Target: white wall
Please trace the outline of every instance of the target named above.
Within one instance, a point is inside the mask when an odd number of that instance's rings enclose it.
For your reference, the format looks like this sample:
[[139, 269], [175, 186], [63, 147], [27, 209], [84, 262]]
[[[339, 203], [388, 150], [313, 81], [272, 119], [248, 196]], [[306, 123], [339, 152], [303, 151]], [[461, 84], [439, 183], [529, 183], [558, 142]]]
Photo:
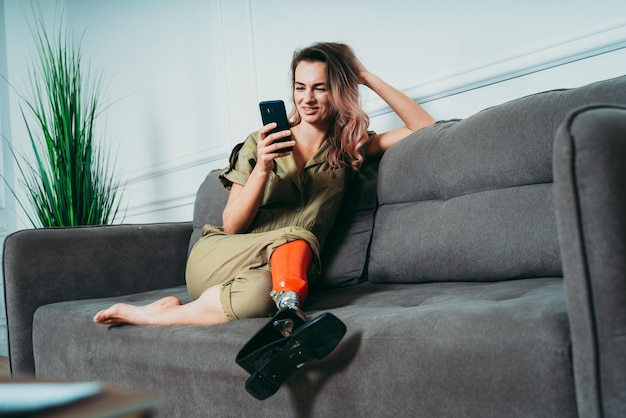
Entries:
[[[16, 229], [14, 213], [9, 213], [6, 187], [0, 178], [0, 242], [3, 242], [5, 237], [12, 231]], [[9, 94], [7, 84], [0, 81], [0, 137], [3, 137], [10, 129], [10, 119], [8, 110], [9, 104]], [[0, 282], [0, 290], [2, 294], [0, 297], [0, 355], [7, 355], [7, 338], [5, 308], [3, 293], [3, 282]], [[12, 178], [11, 164], [6, 152], [6, 148], [3, 143], [0, 149], [0, 175]], [[0, 74], [7, 74], [7, 65], [6, 42], [5, 31], [0, 31]], [[0, 23], [4, 28], [5, 17], [4, 8], [0, 8]]]
[[[109, 83], [105, 94], [111, 105], [101, 124], [103, 140], [118, 151], [118, 169], [127, 183], [124, 196], [127, 210], [124, 223], [191, 220], [194, 193], [208, 171], [224, 166], [231, 147], [260, 125], [257, 109], [257, 101], [277, 97], [289, 101], [288, 68], [293, 50], [316, 41], [342, 41], [351, 44], [366, 66], [419, 101], [438, 119], [465, 117], [481, 109], [526, 94], [551, 88], [570, 87], [623, 74], [626, 55], [626, 3], [622, 0], [558, 0], [550, 2], [535, 0], [505, 2], [492, 0], [435, 2], [395, 0], [369, 0], [300, 2], [289, 0], [37, 0], [52, 17], [55, 9], [63, 9], [67, 23], [77, 36], [83, 33], [83, 55], [93, 68], [102, 70]], [[25, 61], [33, 47], [26, 23], [32, 0], [0, 0], [4, 33], [0, 35], [0, 70], [16, 83], [24, 83]], [[0, 131], [17, 146], [25, 144], [26, 138], [16, 96], [0, 85]], [[399, 123], [380, 101], [365, 91], [365, 106], [373, 116], [372, 127], [380, 131]], [[5, 225], [3, 234], [26, 226], [21, 216], [17, 221], [9, 198], [0, 201], [0, 229]], [[11, 175], [4, 150], [3, 173]], [[3, 335], [0, 328], [0, 354]]]
[[[109, 80], [107, 95], [111, 105], [101, 126], [103, 137], [118, 153], [118, 166], [126, 182], [127, 211], [123, 222], [190, 220], [195, 190], [208, 170], [222, 166], [232, 146], [259, 126], [256, 103], [261, 99], [278, 98], [288, 99], [288, 68], [292, 50], [318, 40], [335, 40], [349, 42], [369, 68], [425, 104], [437, 118], [463, 117], [495, 103], [546, 88], [570, 86], [606, 77], [607, 67], [599, 64], [588, 70], [568, 70], [558, 76], [527, 77], [477, 96], [476, 87], [517, 76], [518, 71], [532, 72], [561, 54], [566, 60], [587, 48], [596, 51], [608, 42], [625, 41], [626, 5], [619, 1], [521, 1], [503, 6], [503, 2], [486, 0], [471, 3], [457, 0], [444, 3], [365, 0], [344, 1], [320, 0], [312, 4], [283, 0], [108, 0], [64, 0], [67, 25], [79, 36], [84, 30], [83, 49], [85, 58]], [[24, 21], [30, 0], [5, 0], [9, 75], [19, 79], [30, 40]], [[12, 141], [21, 142], [25, 135], [15, 101], [11, 102]], [[374, 114], [385, 113], [384, 106], [366, 91], [367, 108]], [[395, 122], [392, 116], [373, 121], [375, 128], [384, 129]], [[40, 0], [52, 14], [56, 2]], [[607, 73], [618, 74], [621, 66], [613, 66]], [[470, 94], [452, 94], [469, 89]]]

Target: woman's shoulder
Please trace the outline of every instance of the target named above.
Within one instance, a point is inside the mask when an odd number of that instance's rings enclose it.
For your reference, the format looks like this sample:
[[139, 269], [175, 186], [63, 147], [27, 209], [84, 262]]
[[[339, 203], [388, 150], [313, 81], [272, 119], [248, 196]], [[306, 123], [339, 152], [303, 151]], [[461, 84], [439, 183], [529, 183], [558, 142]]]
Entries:
[[244, 143], [249, 142], [256, 144], [258, 143], [259, 136], [259, 132], [258, 130], [250, 133], [248, 135], [244, 141]]
[[256, 154], [256, 152], [259, 136], [259, 131], [254, 131], [249, 134], [243, 142], [236, 144], [232, 151], [237, 150], [238, 154], [242, 149], [246, 152]]

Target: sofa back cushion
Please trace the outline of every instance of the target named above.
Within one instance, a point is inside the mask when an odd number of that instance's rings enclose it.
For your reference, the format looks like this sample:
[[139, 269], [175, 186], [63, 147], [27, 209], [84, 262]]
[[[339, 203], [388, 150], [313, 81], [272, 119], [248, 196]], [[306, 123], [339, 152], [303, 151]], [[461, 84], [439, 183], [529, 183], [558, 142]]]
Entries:
[[315, 289], [332, 288], [357, 284], [366, 279], [366, 263], [373, 230], [374, 216], [377, 206], [377, 175], [380, 158], [367, 158], [359, 172], [355, 174], [350, 184], [340, 210], [322, 251], [322, 273], [320, 279], [311, 287]]
[[203, 227], [207, 224], [218, 225], [222, 225], [222, 213], [226, 205], [229, 193], [227, 189], [223, 186], [218, 177], [222, 169], [217, 169], [210, 172], [202, 182], [197, 192], [194, 206], [193, 219], [193, 229], [189, 244], [189, 253], [201, 235]]
[[416, 132], [386, 152], [380, 163], [378, 182], [379, 207], [376, 215], [369, 261], [369, 280], [375, 282], [480, 281], [538, 277], [557, 277], [562, 275], [552, 188], [552, 147], [555, 131], [571, 110], [589, 103], [609, 103], [626, 104], [626, 76], [573, 89], [548, 91], [525, 97], [486, 109], [466, 119], [441, 122]]
[[[376, 182], [379, 159], [374, 159], [367, 160], [359, 172], [354, 177], [347, 191], [346, 196], [334, 225], [329, 234], [322, 252], [322, 274], [319, 280], [311, 286], [315, 289], [325, 289], [358, 284], [364, 276], [368, 250], [372, 234], [374, 215], [376, 208]], [[189, 251], [198, 240], [205, 224], [222, 225], [222, 213], [228, 198], [228, 192], [217, 178], [221, 170], [214, 170], [208, 174], [198, 190], [194, 207], [193, 224], [193, 230], [189, 245]]]

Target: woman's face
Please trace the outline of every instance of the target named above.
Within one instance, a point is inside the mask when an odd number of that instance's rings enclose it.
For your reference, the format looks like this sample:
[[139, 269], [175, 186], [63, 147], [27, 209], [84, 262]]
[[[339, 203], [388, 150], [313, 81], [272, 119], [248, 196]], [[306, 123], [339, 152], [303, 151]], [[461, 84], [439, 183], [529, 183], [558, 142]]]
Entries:
[[330, 99], [326, 74], [326, 63], [315, 61], [301, 61], [296, 67], [295, 71], [294, 90], [293, 95], [297, 110], [304, 122], [316, 125], [328, 125], [332, 113], [331, 110]]

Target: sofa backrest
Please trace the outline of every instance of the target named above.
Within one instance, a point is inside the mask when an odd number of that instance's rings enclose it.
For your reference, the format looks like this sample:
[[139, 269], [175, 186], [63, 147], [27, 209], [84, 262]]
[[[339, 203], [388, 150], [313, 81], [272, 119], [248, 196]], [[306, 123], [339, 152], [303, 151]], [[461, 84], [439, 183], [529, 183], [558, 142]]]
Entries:
[[562, 277], [552, 185], [552, 148], [554, 133], [570, 111], [588, 103], [626, 104], [626, 76], [573, 89], [548, 91], [525, 97], [486, 109], [466, 119], [440, 122], [415, 133], [387, 151], [381, 160], [378, 176], [378, 207], [376, 215], [369, 259], [369, 280], [375, 282], [484, 281], [537, 277]]

